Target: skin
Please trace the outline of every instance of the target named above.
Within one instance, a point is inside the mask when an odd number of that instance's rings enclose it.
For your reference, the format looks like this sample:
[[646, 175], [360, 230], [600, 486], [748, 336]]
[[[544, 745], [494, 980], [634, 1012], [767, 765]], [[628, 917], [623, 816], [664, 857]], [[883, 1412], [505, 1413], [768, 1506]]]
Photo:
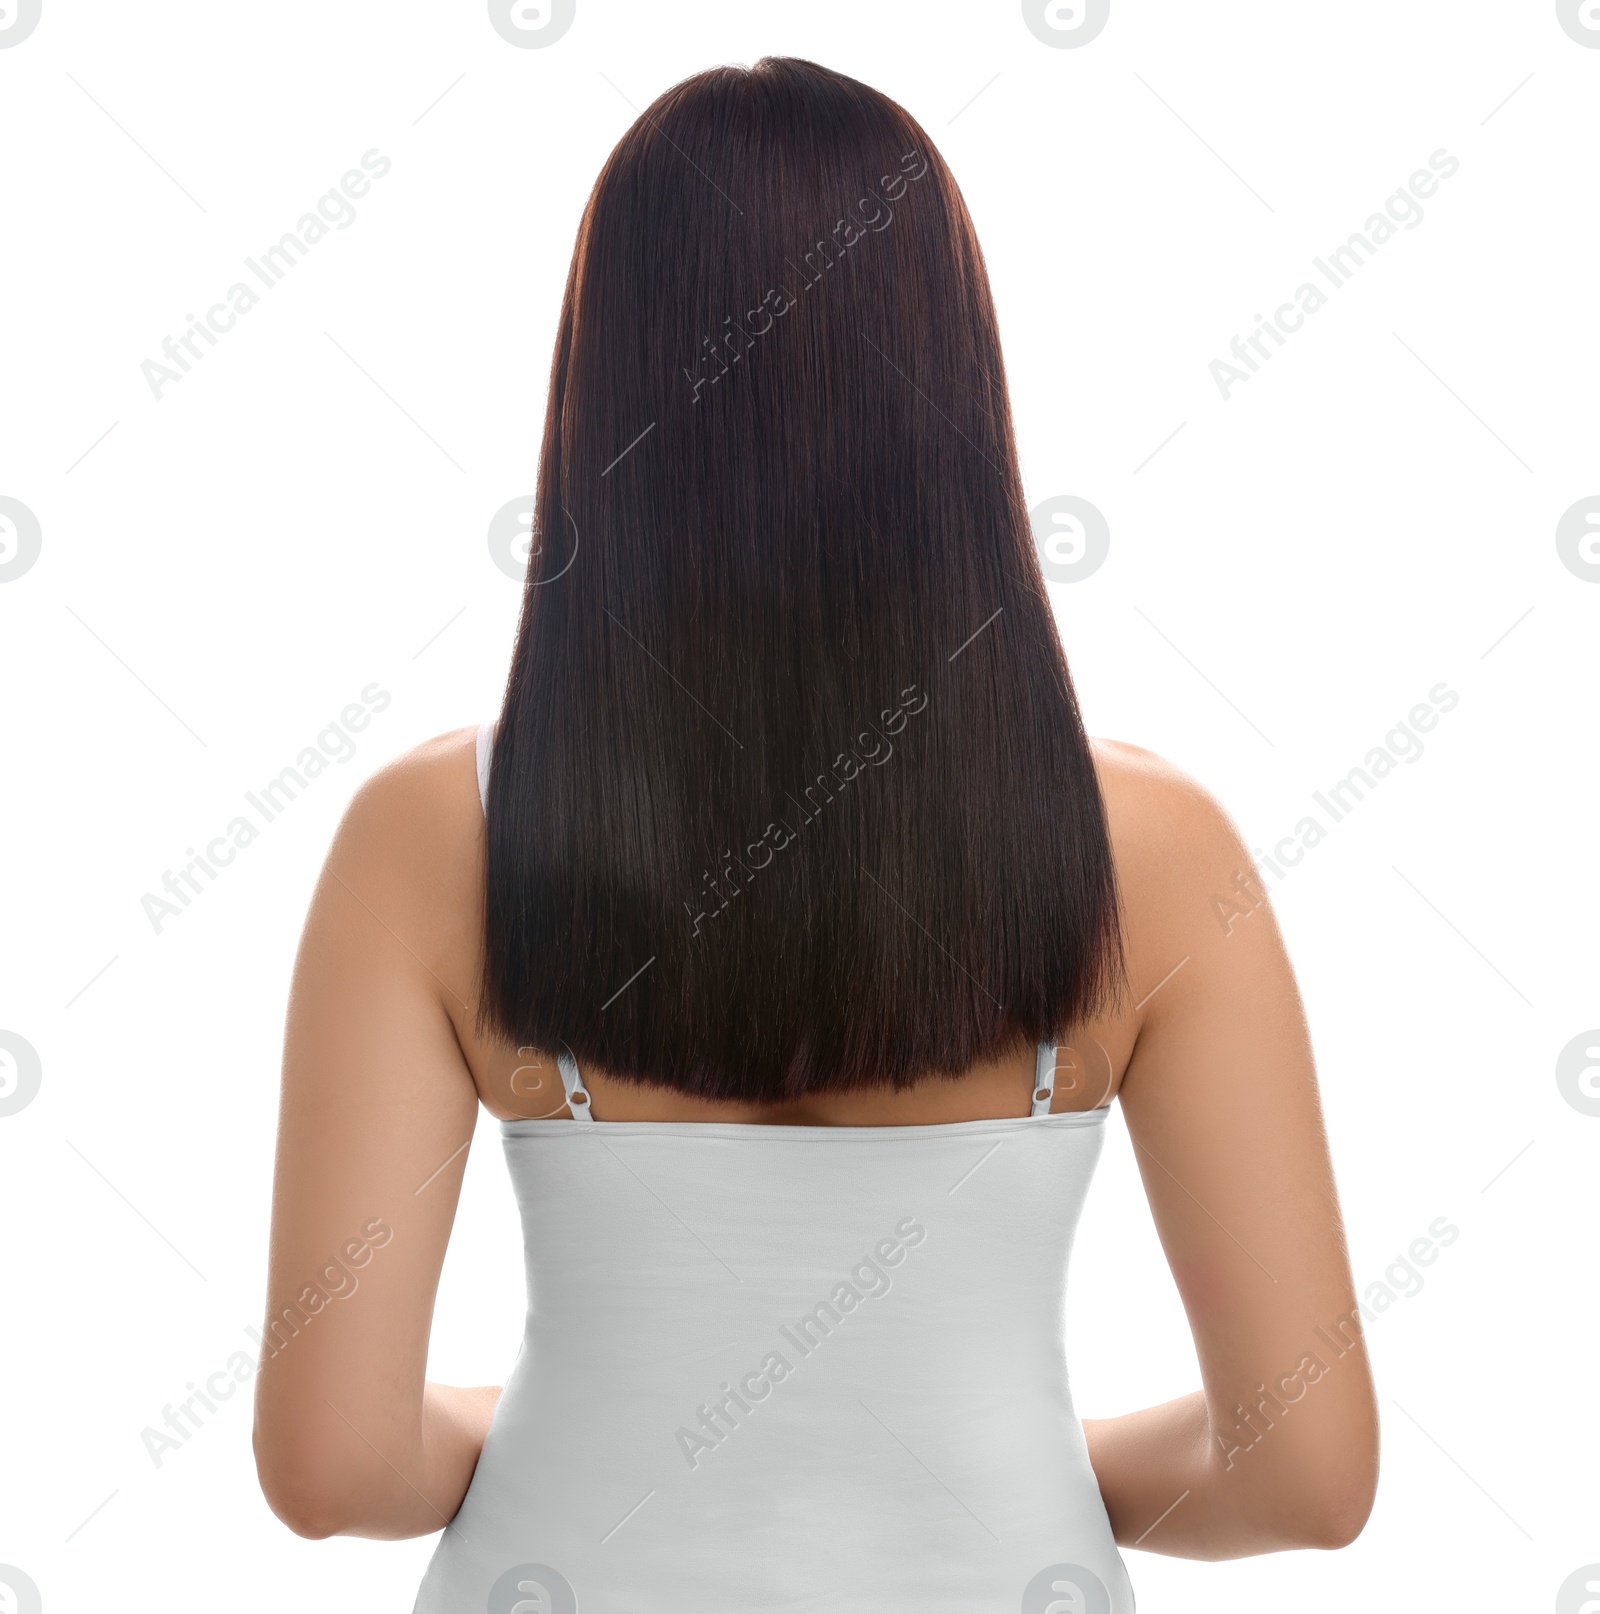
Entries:
[[[1302, 1005], [1276, 922], [1235, 826], [1202, 787], [1152, 753], [1115, 742], [1094, 742], [1123, 901], [1129, 992], [1116, 1011], [1077, 1029], [1061, 1048], [1054, 1109], [1122, 1105], [1159, 1235], [1191, 1326], [1203, 1387], [1167, 1404], [1084, 1424], [1091, 1458], [1118, 1544], [1210, 1560], [1353, 1541], [1371, 1509], [1377, 1474], [1377, 1416]], [[299, 1534], [401, 1538], [439, 1530], [458, 1510], [479, 1455], [500, 1388], [446, 1386], [425, 1379], [432, 1310], [478, 1105], [497, 1118], [568, 1115], [554, 1061], [480, 1038], [473, 1025], [480, 950], [483, 833], [470, 728], [428, 742], [381, 771], [356, 794], [332, 846], [305, 925], [288, 1012], [262, 1372], [257, 1381], [255, 1447], [262, 1489], [277, 1515]], [[772, 1106], [698, 1100], [584, 1071], [597, 1121], [642, 1119], [854, 1126], [949, 1122], [1028, 1113], [1033, 1079], [1032, 1047], [903, 1092], [858, 1092]], [[358, 1292], [324, 1303], [306, 1286], [349, 1286]], [[332, 1251], [348, 1273], [321, 1274]]]

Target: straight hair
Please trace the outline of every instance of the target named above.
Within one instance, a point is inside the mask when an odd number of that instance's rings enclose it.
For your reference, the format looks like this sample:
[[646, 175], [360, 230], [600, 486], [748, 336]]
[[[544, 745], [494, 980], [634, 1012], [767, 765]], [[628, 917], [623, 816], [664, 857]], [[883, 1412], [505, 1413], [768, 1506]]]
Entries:
[[1019, 476], [995, 311], [973, 224], [953, 177], [918, 123], [871, 87], [802, 59], [769, 58], [697, 74], [667, 91], [627, 130], [599, 174], [579, 226], [555, 344], [522, 615], [493, 752], [488, 802], [482, 1026], [519, 1045], [572, 1052], [582, 1067], [707, 1098], [762, 1102], [957, 1075], [1020, 1044], [1061, 1037], [1121, 990], [1122, 956], [1115, 877], [1097, 776], [1038, 564]]

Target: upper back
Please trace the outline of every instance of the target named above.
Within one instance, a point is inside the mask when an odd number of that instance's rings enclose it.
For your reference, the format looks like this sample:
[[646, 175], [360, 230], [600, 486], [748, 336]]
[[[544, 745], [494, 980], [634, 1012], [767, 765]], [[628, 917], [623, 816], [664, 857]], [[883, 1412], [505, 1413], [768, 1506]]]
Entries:
[[[432, 739], [393, 762], [364, 786], [341, 838], [360, 875], [361, 895], [422, 967], [414, 973], [414, 990], [431, 994], [449, 1019], [483, 1105], [499, 1119], [569, 1114], [554, 1057], [542, 1051], [513, 1046], [479, 1029], [477, 1009], [483, 950], [484, 831], [482, 797], [488, 759], [478, 728], [468, 728]], [[1194, 862], [1237, 861], [1237, 836], [1206, 792], [1152, 753], [1114, 741], [1095, 741], [1094, 753], [1117, 872], [1129, 988], [1123, 1001], [1060, 1038], [1053, 1111], [1097, 1108], [1110, 1102], [1120, 1087], [1155, 988], [1199, 946], [1214, 942], [1218, 927]], [[906, 1090], [865, 1089], [774, 1105], [716, 1101], [618, 1079], [590, 1066], [582, 1072], [596, 1120], [760, 1121], [828, 1125], [926, 1124], [1026, 1114], [1034, 1076], [1034, 1048], [1023, 1046], [953, 1077], [934, 1075]]]

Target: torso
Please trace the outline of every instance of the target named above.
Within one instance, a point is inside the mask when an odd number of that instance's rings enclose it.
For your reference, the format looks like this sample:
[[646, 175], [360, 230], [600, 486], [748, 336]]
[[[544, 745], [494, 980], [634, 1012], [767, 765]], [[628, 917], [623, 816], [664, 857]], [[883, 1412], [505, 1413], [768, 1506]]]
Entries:
[[[423, 909], [438, 916], [437, 930], [423, 948], [412, 948], [435, 979], [484, 1109], [500, 1120], [569, 1116], [554, 1057], [484, 1037], [476, 1026], [476, 984], [480, 977], [484, 837], [476, 767], [476, 729], [464, 729], [427, 743], [400, 764], [416, 770], [416, 788], [429, 794], [427, 817], [439, 823], [450, 844], [438, 869], [418, 871], [429, 889]], [[956, 1078], [933, 1075], [911, 1088], [822, 1095], [779, 1106], [708, 1100], [618, 1079], [588, 1065], [582, 1071], [596, 1121], [703, 1121], [847, 1126], [936, 1124], [1028, 1114], [1033, 1085], [1035, 1049], [1021, 1044], [1003, 1057], [971, 1068]], [[1133, 1052], [1140, 1026], [1140, 1001], [1175, 964], [1141, 921], [1149, 878], [1140, 876], [1147, 859], [1133, 855], [1147, 829], [1148, 782], [1167, 767], [1151, 754], [1117, 742], [1093, 741], [1121, 889], [1129, 990], [1117, 1009], [1073, 1029], [1059, 1043], [1053, 1112], [1104, 1107], [1115, 1097]]]

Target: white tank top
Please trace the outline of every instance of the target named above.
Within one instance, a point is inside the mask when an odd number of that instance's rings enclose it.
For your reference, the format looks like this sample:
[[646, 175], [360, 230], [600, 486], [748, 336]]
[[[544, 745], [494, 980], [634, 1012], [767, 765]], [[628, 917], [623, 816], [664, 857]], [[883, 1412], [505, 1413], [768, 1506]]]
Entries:
[[[1065, 1287], [1071, 1241], [1103, 1140], [1105, 1109], [1049, 1114], [1055, 1049], [1042, 1044], [1033, 1115], [945, 1124], [859, 1127], [594, 1120], [569, 1054], [559, 1060], [575, 1118], [502, 1121], [503, 1143], [523, 1221], [529, 1311], [523, 1340], [461, 1510], [439, 1539], [414, 1614], [1090, 1614], [1132, 1614], [1135, 1604], [1067, 1389]], [[489, 726], [479, 735], [479, 785], [487, 786]]]

